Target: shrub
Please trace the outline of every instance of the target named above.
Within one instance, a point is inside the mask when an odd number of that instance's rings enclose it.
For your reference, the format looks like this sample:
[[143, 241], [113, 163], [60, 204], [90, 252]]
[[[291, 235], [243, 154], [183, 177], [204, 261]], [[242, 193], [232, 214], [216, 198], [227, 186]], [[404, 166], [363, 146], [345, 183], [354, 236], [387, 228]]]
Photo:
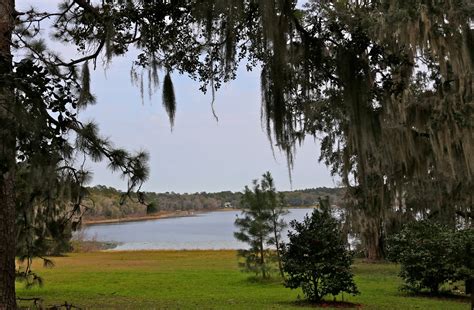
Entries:
[[302, 222], [292, 221], [290, 225], [294, 231], [289, 233], [289, 244], [285, 246], [282, 257], [283, 269], [288, 274], [284, 285], [292, 289], [301, 287], [307, 299], [318, 302], [326, 295], [330, 294], [335, 296], [342, 292], [353, 294], [358, 294], [351, 270], [353, 253], [348, 250], [336, 219], [331, 216], [328, 201], [320, 201], [321, 210], [315, 209], [311, 216], [306, 216]]
[[440, 286], [449, 281], [456, 281], [463, 280], [468, 281], [473, 278], [473, 269], [472, 262], [474, 234], [472, 230], [454, 231], [442, 225], [428, 221], [420, 221], [406, 224], [401, 232], [391, 237], [388, 241], [388, 258], [393, 261], [401, 263], [401, 268], [400, 275], [406, 284], [401, 288], [417, 292], [427, 289], [434, 294], [439, 293]]

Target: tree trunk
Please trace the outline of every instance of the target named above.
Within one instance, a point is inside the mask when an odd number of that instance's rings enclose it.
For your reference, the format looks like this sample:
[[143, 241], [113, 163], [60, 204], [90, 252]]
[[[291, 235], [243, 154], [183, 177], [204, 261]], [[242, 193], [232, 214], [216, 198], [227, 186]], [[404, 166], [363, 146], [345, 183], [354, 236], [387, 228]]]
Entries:
[[278, 264], [279, 269], [281, 277], [284, 279], [284, 274], [282, 266], [281, 257], [280, 241], [278, 237], [277, 226], [277, 224], [275, 220], [273, 220], [273, 228], [275, 243], [277, 256]]
[[[15, 195], [14, 191], [15, 179], [15, 122], [13, 117], [10, 112], [14, 102], [14, 94], [12, 88], [2, 83], [0, 78], [0, 309], [16, 309], [15, 282], [15, 262], [16, 240], [15, 219], [16, 221], [15, 208]], [[0, 0], [0, 76], [11, 73], [12, 69], [11, 40], [14, 23], [14, 0]]]
[[260, 261], [262, 273], [263, 278], [266, 278], [265, 266], [264, 251], [263, 237], [261, 237], [260, 240], [260, 257], [261, 261]]
[[367, 260], [372, 261], [378, 261], [384, 259], [383, 250], [383, 245], [381, 241], [381, 233], [378, 225], [369, 225], [364, 233], [365, 244], [366, 250], [366, 256]]
[[320, 302], [322, 298], [319, 293], [318, 281], [318, 277], [314, 275], [312, 276], [313, 288], [313, 296], [311, 296], [311, 300], [315, 302]]
[[276, 243], [276, 248], [278, 264], [279, 269], [281, 277], [284, 279], [285, 279], [284, 273], [281, 260], [281, 252], [280, 254], [281, 249], [280, 249], [278, 241]]
[[14, 182], [12, 173], [5, 173], [0, 180], [0, 241], [1, 239], [0, 248], [0, 309], [13, 309], [16, 307], [15, 286], [15, 245], [16, 241], [15, 224], [15, 211], [14, 188], [13, 189]]
[[469, 294], [470, 294], [471, 306], [471, 310], [474, 310], [474, 278], [471, 278], [465, 281], [465, 289], [466, 295]]

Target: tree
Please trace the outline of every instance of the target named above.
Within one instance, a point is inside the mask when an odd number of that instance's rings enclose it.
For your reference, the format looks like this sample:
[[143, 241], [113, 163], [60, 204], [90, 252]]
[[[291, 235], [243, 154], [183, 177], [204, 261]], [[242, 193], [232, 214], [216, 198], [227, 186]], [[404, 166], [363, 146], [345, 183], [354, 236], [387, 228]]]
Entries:
[[277, 193], [275, 188], [273, 179], [269, 171], [262, 175], [261, 187], [265, 191], [266, 197], [268, 201], [268, 207], [270, 214], [271, 228], [272, 232], [272, 236], [269, 240], [269, 245], [275, 246], [279, 271], [282, 278], [284, 278], [284, 273], [282, 268], [281, 257], [282, 238], [281, 233], [286, 229], [287, 225], [283, 217], [289, 212], [285, 209], [286, 205], [284, 193]]
[[328, 294], [335, 296], [342, 292], [347, 292], [354, 295], [358, 293], [351, 270], [352, 254], [348, 249], [340, 229], [338, 221], [332, 216], [328, 200], [320, 200], [319, 210], [315, 208], [311, 216], [305, 216], [303, 222], [292, 221], [290, 225], [293, 230], [289, 234], [289, 242], [284, 249], [282, 257], [283, 269], [288, 275], [284, 285], [293, 289], [301, 287], [306, 297], [311, 301], [319, 302]]
[[[408, 3], [397, 1], [332, 1], [326, 2], [310, 1], [299, 17], [293, 21], [293, 32], [288, 32], [289, 42], [282, 67], [276, 70], [286, 72], [277, 85], [270, 83], [276, 78], [270, 74], [264, 92], [270, 93], [265, 99], [270, 125], [278, 121], [276, 117], [293, 119], [268, 132], [291, 154], [293, 146], [308, 135], [322, 137], [320, 159], [332, 167], [333, 172], [342, 176], [343, 183], [348, 189], [348, 203], [355, 218], [363, 220], [357, 224], [370, 259], [383, 258], [383, 241], [396, 209], [403, 210], [406, 193], [413, 187], [443, 191], [449, 196], [465, 195], [463, 199], [472, 201], [472, 192], [458, 189], [472, 187], [473, 156], [466, 146], [473, 143], [472, 111], [468, 106], [472, 99], [472, 80], [473, 56], [469, 51], [473, 41], [472, 12], [467, 1], [456, 1], [452, 3], [429, 3], [418, 1]], [[435, 201], [434, 209], [450, 209], [463, 208], [459, 212], [469, 215], [472, 204], [457, 205], [444, 199]], [[286, 104], [278, 105], [272, 101], [277, 91], [280, 98], [286, 98]]]
[[281, 269], [280, 255], [281, 245], [281, 234], [286, 225], [282, 217], [286, 212], [283, 208], [284, 204], [282, 196], [276, 193], [271, 173], [265, 172], [259, 185], [258, 180], [254, 180], [252, 189], [245, 187], [241, 201], [242, 213], [243, 217], [235, 219], [235, 224], [240, 231], [234, 233], [235, 238], [249, 245], [249, 249], [239, 250], [239, 255], [245, 259], [244, 270], [261, 274], [265, 278], [269, 277], [271, 268], [270, 263], [275, 255], [269, 248], [269, 246], [276, 246], [276, 258]]
[[[84, 0], [65, 0], [56, 10], [16, 12], [14, 0], [0, 0], [0, 151], [0, 239], [4, 241], [0, 247], [0, 306], [14, 307], [14, 268], [16, 205], [15, 189], [17, 163], [23, 161], [34, 167], [63, 167], [65, 157], [68, 161], [67, 167], [77, 169], [71, 150], [85, 151], [93, 159], [105, 158], [130, 178], [130, 190], [139, 188], [146, 175], [145, 154], [131, 155], [100, 137], [95, 126], [78, 122], [75, 116], [78, 110], [95, 100], [90, 91], [90, 69], [96, 67], [98, 59], [103, 58], [108, 65], [115, 56], [123, 55], [133, 46], [140, 52], [132, 67], [132, 78], [144, 90], [144, 75], [152, 92], [159, 82], [158, 75], [163, 74], [163, 102], [173, 123], [176, 106], [171, 72], [185, 73], [202, 82], [202, 89], [214, 92], [222, 83], [234, 78], [238, 62], [247, 57], [249, 69], [261, 63], [262, 115], [268, 134], [287, 155], [291, 167], [295, 146], [308, 135], [322, 137], [322, 159], [341, 175], [345, 185], [357, 189], [359, 203], [376, 201], [377, 216], [384, 216], [388, 203], [382, 203], [387, 190], [392, 201], [408, 187], [435, 178], [442, 180], [444, 189], [472, 188], [473, 163], [472, 104], [473, 41], [472, 12], [469, 0], [432, 3], [424, 1], [310, 1], [301, 9], [296, 8], [296, 1], [275, 0], [133, 1], [109, 0], [96, 3]], [[81, 56], [70, 61], [48, 49], [40, 29], [44, 29], [61, 44], [76, 47]], [[78, 135], [77, 144], [71, 145], [66, 135]], [[379, 182], [366, 181], [375, 175]], [[12, 60], [12, 48], [19, 59]], [[471, 215], [473, 210], [460, 210]]]
[[[14, 121], [13, 117], [9, 117], [7, 107], [11, 106], [14, 96], [13, 90], [1, 82], [0, 87], [0, 184], [0, 238], [2, 241], [0, 244], [0, 309], [15, 308], [16, 303], [14, 282], [15, 276], [15, 254], [16, 242], [15, 238], [16, 234], [15, 223], [16, 219], [14, 191], [15, 179], [15, 136], [11, 126]], [[0, 4], [0, 74], [4, 77], [12, 72], [12, 59], [10, 43], [12, 40], [12, 34], [14, 26], [14, 1], [2, 1]]]
[[[16, 12], [14, 0], [1, 0], [0, 6], [0, 228], [0, 309], [16, 309], [15, 286], [15, 254], [21, 258], [44, 255], [51, 249], [43, 242], [50, 237], [59, 239], [73, 226], [70, 221], [79, 222], [86, 193], [83, 186], [87, 173], [76, 159], [88, 158], [97, 161], [106, 158], [112, 170], [120, 172], [128, 181], [128, 194], [139, 187], [148, 178], [147, 155], [144, 151], [133, 155], [122, 149], [114, 147], [111, 142], [100, 136], [96, 125], [92, 123], [84, 124], [77, 120], [77, 112], [95, 100], [90, 91], [90, 65], [95, 66], [98, 57], [103, 56], [109, 61], [116, 55], [124, 54], [130, 45], [141, 42], [141, 49], [146, 52], [137, 59], [138, 66], [150, 68], [151, 80], [157, 82], [157, 66], [171, 67], [153, 56], [150, 50], [163, 51], [166, 40], [158, 40], [162, 45], [152, 43], [149, 27], [150, 19], [131, 20], [133, 13], [147, 11], [148, 16], [154, 16], [145, 1], [134, 4], [130, 2], [104, 3], [99, 8], [83, 0], [63, 2], [54, 12], [39, 12], [33, 9], [26, 12]], [[65, 45], [72, 43], [83, 56], [68, 62], [47, 47], [40, 31], [44, 20], [52, 20], [49, 34]], [[160, 27], [167, 27], [163, 23], [167, 16], [176, 17], [172, 27], [188, 23], [189, 10], [182, 14], [183, 18], [179, 24], [176, 14], [181, 8], [160, 2], [156, 4], [157, 11], [166, 14], [159, 17]], [[168, 111], [172, 122], [174, 114], [174, 96], [169, 70], [164, 79], [163, 101]], [[165, 54], [188, 69], [183, 71], [194, 72], [198, 69], [184, 60], [189, 54], [183, 55], [178, 60], [169, 49]], [[42, 175], [44, 183], [40, 184], [28, 177]], [[189, 44], [186, 49], [194, 57], [196, 51]], [[163, 31], [153, 29], [151, 33], [163, 35]], [[13, 61], [12, 49], [18, 57]], [[181, 33], [187, 36], [190, 32], [186, 30]], [[175, 36], [167, 32], [168, 38]], [[134, 22], [137, 27], [129, 27]]]

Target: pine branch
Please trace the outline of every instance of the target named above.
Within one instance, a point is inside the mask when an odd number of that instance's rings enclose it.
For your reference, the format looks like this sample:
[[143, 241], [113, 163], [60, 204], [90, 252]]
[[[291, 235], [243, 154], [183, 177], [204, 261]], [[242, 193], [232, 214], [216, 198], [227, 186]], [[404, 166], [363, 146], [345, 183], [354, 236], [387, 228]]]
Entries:
[[95, 17], [99, 19], [102, 17], [100, 13], [99, 9], [91, 5], [88, 1], [82, 0], [74, 0], [73, 2], [75, 3], [87, 12], [95, 16]]
[[70, 62], [66, 63], [61, 61], [58, 65], [66, 67], [71, 67], [77, 64], [78, 64], [91, 60], [93, 60], [95, 65], [97, 58], [101, 52], [105, 45], [105, 39], [101, 39], [98, 46], [96, 50], [93, 54], [88, 55], [78, 59], [72, 60]]

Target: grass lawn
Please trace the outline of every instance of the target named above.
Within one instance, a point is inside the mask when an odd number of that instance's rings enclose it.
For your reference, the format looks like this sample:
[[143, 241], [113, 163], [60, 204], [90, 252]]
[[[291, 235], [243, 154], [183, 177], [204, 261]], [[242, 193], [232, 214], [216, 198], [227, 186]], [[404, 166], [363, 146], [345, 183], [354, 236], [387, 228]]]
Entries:
[[[285, 289], [277, 279], [267, 284], [249, 280], [249, 275], [238, 271], [236, 251], [134, 251], [132, 252], [102, 252], [69, 254], [65, 257], [54, 258], [55, 267], [50, 269], [43, 268], [40, 262], [35, 262], [33, 269], [41, 275], [45, 282], [43, 287], [25, 289], [21, 283], [17, 285], [18, 297], [42, 297], [46, 304], [61, 304], [66, 301], [86, 309], [298, 309], [315, 308], [295, 302], [302, 291]], [[363, 309], [469, 309], [470, 305], [465, 301], [419, 297], [410, 297], [398, 291], [400, 281], [397, 277], [398, 267], [392, 264], [373, 264], [357, 263], [354, 267], [357, 285], [362, 294], [355, 297], [344, 296], [346, 301], [361, 304]]]

